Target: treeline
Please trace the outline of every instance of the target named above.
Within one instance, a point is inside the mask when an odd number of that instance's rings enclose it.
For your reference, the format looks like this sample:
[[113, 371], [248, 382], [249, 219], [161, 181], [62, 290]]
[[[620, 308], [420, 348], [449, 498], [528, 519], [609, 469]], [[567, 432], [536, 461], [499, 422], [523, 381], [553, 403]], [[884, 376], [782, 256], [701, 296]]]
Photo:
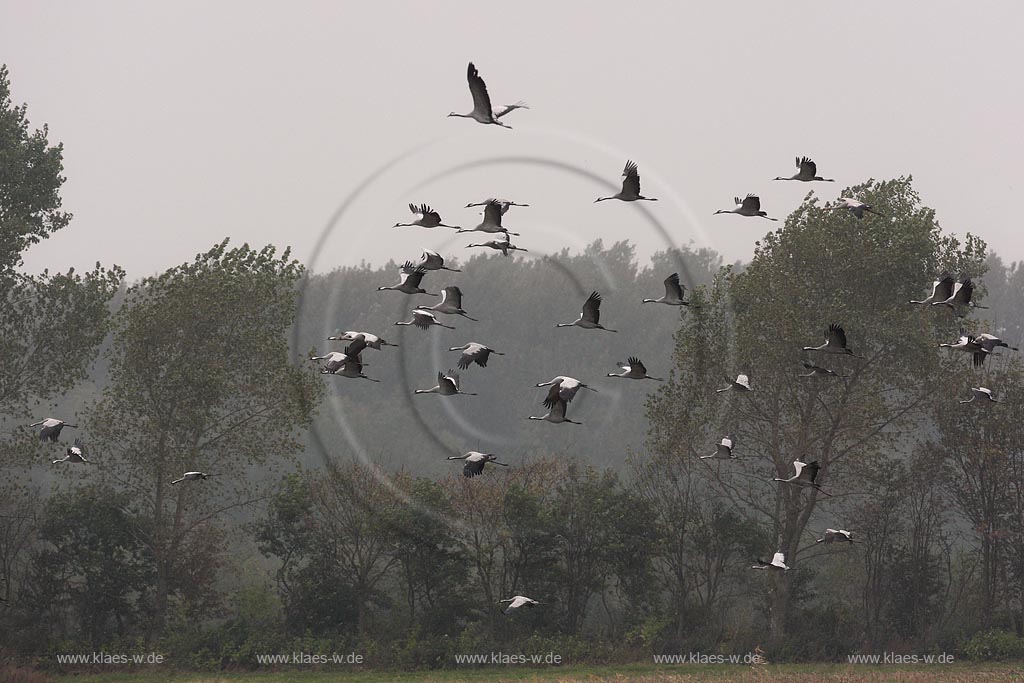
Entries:
[[[1016, 352], [1004, 347], [976, 368], [965, 353], [937, 348], [965, 331], [991, 332], [1018, 346], [1024, 320], [1020, 267], [1003, 265], [976, 237], [945, 234], [906, 178], [848, 188], [888, 219], [826, 210], [813, 195], [761, 241], [745, 267], [725, 266], [713, 252], [671, 248], [641, 268], [629, 242], [540, 258], [478, 256], [457, 265], [462, 273], [428, 274], [429, 290], [457, 283], [476, 322], [455, 318], [457, 330], [392, 332], [419, 298], [374, 290], [397, 279], [396, 264], [310, 274], [286, 252], [220, 243], [187, 263], [128, 286], [118, 268], [34, 277], [20, 272], [22, 252], [71, 220], [59, 210], [60, 154], [8, 99], [6, 72], [0, 72], [0, 144], [11, 166], [38, 172], [0, 174], [0, 197], [19, 197], [0, 213], [0, 278], [5, 288], [0, 394], [5, 478], [0, 488], [0, 655], [52, 667], [56, 653], [156, 650], [178, 667], [255, 667], [257, 654], [359, 652], [370, 666], [451, 667], [455, 655], [495, 651], [560, 654], [565, 662], [636, 659], [655, 653], [764, 651], [770, 660], [831, 659], [870, 649], [1020, 655], [1024, 618], [1024, 369]], [[362, 354], [376, 383], [320, 375], [308, 355], [330, 348], [325, 338], [341, 330], [370, 330], [401, 346]], [[447, 348], [469, 341], [484, 342], [506, 353], [462, 374], [473, 397], [414, 396], [457, 359]], [[599, 389], [569, 406], [581, 426], [530, 422], [545, 392], [534, 385], [560, 374], [572, 374]], [[943, 269], [978, 280], [980, 308], [961, 320], [942, 307], [912, 307]], [[26, 425], [42, 416], [69, 394], [78, 398], [76, 420], [57, 445], [41, 443]], [[592, 288], [606, 294], [601, 319], [619, 333], [554, 328], [573, 319]], [[675, 270], [691, 288], [693, 305], [682, 311], [639, 302], [660, 295], [663, 277]], [[494, 451], [507, 463], [468, 480], [448, 457], [471, 450]], [[830, 322], [843, 325], [856, 356], [826, 357], [811, 351]], [[819, 462], [821, 491], [783, 484], [797, 460]], [[632, 354], [665, 383], [604, 378]], [[87, 444], [91, 464], [50, 464], [77, 435]], [[525, 594], [542, 604], [505, 617], [498, 600]], [[753, 572], [754, 560], [783, 551], [788, 572]], [[852, 531], [854, 545], [815, 543], [828, 527]], [[733, 438], [735, 460], [703, 459], [726, 434]], [[739, 371], [749, 374], [754, 392], [720, 392]], [[964, 403], [974, 386], [990, 387], [999, 403]], [[800, 378], [805, 360], [830, 368], [836, 376]], [[209, 480], [170, 483], [189, 469], [210, 472]]]

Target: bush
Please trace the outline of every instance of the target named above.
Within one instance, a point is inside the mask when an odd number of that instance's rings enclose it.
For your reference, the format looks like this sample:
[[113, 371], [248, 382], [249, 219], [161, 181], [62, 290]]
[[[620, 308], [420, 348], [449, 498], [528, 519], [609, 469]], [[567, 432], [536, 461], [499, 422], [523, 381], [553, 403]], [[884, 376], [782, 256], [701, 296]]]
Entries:
[[996, 629], [977, 633], [961, 645], [960, 650], [961, 656], [972, 661], [995, 661], [1024, 659], [1024, 640], [1013, 633]]

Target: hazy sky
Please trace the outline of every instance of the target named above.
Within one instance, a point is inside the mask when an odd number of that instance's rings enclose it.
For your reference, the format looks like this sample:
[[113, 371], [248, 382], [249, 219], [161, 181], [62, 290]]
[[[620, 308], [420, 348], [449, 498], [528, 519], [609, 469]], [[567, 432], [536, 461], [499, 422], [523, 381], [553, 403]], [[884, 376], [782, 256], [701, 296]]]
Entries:
[[[408, 217], [407, 202], [430, 202], [449, 223], [476, 224], [465, 204], [498, 194], [533, 206], [509, 213], [506, 223], [533, 254], [628, 236], [646, 253], [670, 242], [711, 246], [731, 260], [750, 258], [754, 241], [775, 224], [712, 213], [746, 192], [758, 192], [769, 215], [785, 216], [812, 187], [832, 199], [846, 184], [913, 173], [916, 187], [947, 230], [978, 233], [1008, 260], [1024, 258], [1019, 219], [1001, 210], [1024, 186], [1024, 90], [1015, 73], [1024, 60], [1019, 30], [1024, 21], [1021, 3], [646, 2], [633, 9], [619, 2], [372, 2], [1, 2], [0, 60], [9, 66], [15, 102], [27, 102], [33, 125], [49, 124], [51, 140], [65, 144], [64, 206], [76, 216], [70, 227], [28, 253], [30, 270], [119, 263], [135, 278], [181, 262], [227, 235], [238, 243], [292, 245], [297, 257], [323, 271], [337, 265], [414, 258], [425, 245], [464, 255], [465, 235], [389, 226]], [[481, 71], [495, 104], [526, 100], [532, 109], [509, 114], [510, 131], [444, 115], [473, 108], [464, 73], [471, 59]], [[615, 185], [627, 156], [639, 163], [645, 194], [662, 200], [645, 206], [592, 201]], [[776, 175], [791, 175], [796, 155], [810, 155], [836, 184], [772, 183]], [[365, 183], [334, 231], [314, 250], [337, 207]], [[641, 217], [644, 209], [667, 230], [667, 238]], [[401, 155], [406, 156], [375, 177], [373, 173]]]

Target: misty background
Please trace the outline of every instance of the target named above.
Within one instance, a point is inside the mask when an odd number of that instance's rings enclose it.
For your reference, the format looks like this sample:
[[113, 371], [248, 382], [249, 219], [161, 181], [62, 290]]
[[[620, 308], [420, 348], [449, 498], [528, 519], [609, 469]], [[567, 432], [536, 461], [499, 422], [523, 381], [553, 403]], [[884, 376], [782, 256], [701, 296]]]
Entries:
[[[464, 205], [496, 194], [533, 205], [509, 217], [511, 229], [524, 233], [521, 244], [540, 254], [628, 237], [636, 242], [640, 259], [667, 245], [636, 219], [635, 206], [590, 202], [618, 181], [626, 157], [638, 162], [646, 194], [662, 200], [648, 208], [670, 227], [673, 243], [714, 248], [729, 262], [748, 259], [767, 223], [710, 215], [747, 192], [759, 193], [770, 216], [786, 216], [809, 188], [769, 179], [794, 173], [793, 156], [810, 155], [837, 185], [818, 189], [826, 194], [868, 177], [887, 178], [910, 173], [947, 230], [978, 233], [1008, 261], [1022, 257], [1016, 226], [1003, 208], [1021, 186], [1023, 93], [1005, 81], [1005, 67], [1021, 60], [1016, 28], [1024, 18], [1024, 8], [1008, 2], [977, 8], [947, 1], [920, 7], [875, 1], [857, 4], [724, 2], [702, 5], [658, 1], [628, 11], [616, 4], [565, 5], [523, 1], [513, 10], [497, 4], [308, 2], [294, 8], [269, 2], [173, 3], [3, 2], [0, 36], [4, 61], [16, 76], [12, 99], [31, 103], [31, 117], [65, 145], [64, 207], [76, 216], [70, 228], [26, 253], [27, 271], [117, 262], [135, 279], [177, 264], [225, 235], [254, 244], [292, 245], [298, 258], [320, 273], [336, 266], [414, 257], [419, 247], [440, 247], [449, 235], [411, 235], [388, 227], [408, 217], [407, 202], [427, 202], [458, 225], [476, 218]], [[444, 116], [472, 108], [464, 67], [474, 60], [496, 104], [524, 100], [533, 108], [510, 115], [513, 132]], [[607, 181], [607, 186], [576, 174], [497, 163], [430, 180], [460, 164], [512, 155], [536, 155], [574, 165]], [[374, 182], [346, 214], [335, 238], [316, 248], [323, 227], [350, 192], [387, 161], [419, 149]]]

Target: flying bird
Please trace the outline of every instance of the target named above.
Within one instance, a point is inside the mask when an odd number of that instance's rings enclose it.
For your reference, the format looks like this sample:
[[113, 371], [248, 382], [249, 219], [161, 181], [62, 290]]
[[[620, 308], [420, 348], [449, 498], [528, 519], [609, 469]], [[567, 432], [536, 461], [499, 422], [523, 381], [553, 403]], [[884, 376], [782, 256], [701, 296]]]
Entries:
[[760, 200], [757, 195], [747, 194], [745, 198], [741, 200], [739, 197], [734, 197], [736, 208], [729, 210], [718, 210], [714, 214], [735, 214], [748, 217], [761, 217], [773, 221], [779, 220], [767, 216], [766, 212], [761, 210], [760, 205]]
[[414, 309], [412, 312], [413, 319], [409, 321], [398, 321], [393, 324], [400, 326], [406, 326], [413, 325], [422, 330], [426, 330], [433, 326], [439, 326], [454, 330], [457, 328], [439, 322], [433, 312], [423, 309]]
[[947, 348], [972, 354], [973, 367], [979, 367], [983, 366], [986, 356], [991, 353], [984, 345], [980, 343], [972, 336], [967, 334], [965, 330], [961, 329], [960, 335], [955, 343], [941, 343], [937, 346], [941, 348]]
[[365, 379], [374, 382], [379, 382], [380, 380], [370, 378], [363, 373], [364, 364], [361, 360], [360, 354], [366, 346], [365, 342], [357, 340], [346, 347], [343, 354], [333, 352], [327, 356], [334, 356], [329, 358], [320, 373], [356, 379], [357, 378]]
[[367, 332], [351, 331], [347, 331], [342, 334], [328, 337], [328, 341], [354, 341], [361, 340], [368, 347], [379, 351], [384, 346], [389, 346], [396, 347], [399, 345], [390, 343], [378, 336]]
[[787, 479], [773, 478], [773, 481], [777, 481], [794, 485], [813, 488], [827, 496], [832, 495], [822, 490], [820, 486], [815, 480], [821, 466], [815, 461], [805, 463], [798, 460], [793, 463], [795, 471], [795, 475]]
[[444, 258], [437, 252], [428, 249], [424, 249], [420, 261], [417, 265], [417, 267], [427, 271], [445, 270], [455, 272], [461, 272], [461, 269], [452, 268], [445, 266]]
[[170, 482], [173, 485], [185, 481], [204, 480], [214, 475], [198, 471], [187, 471], [179, 478]]
[[700, 459], [738, 459], [732, 452], [734, 440], [730, 436], [726, 436], [717, 444], [715, 453], [708, 455], [699, 456]]
[[816, 377], [827, 376], [843, 378], [847, 378], [849, 376], [839, 374], [836, 372], [818, 365], [813, 364], [806, 362], [802, 362], [803, 367], [809, 371], [808, 373], [798, 375], [798, 377]]
[[529, 207], [529, 204], [519, 203], [506, 199], [489, 198], [483, 201], [467, 204], [465, 208], [470, 208], [484, 206], [492, 202], [495, 202], [499, 204], [501, 208], [501, 215], [507, 214], [508, 209], [513, 206], [520, 207]]
[[836, 542], [853, 544], [855, 542], [852, 538], [852, 534], [848, 530], [827, 528], [822, 538], [816, 539], [816, 543], [822, 543], [831, 544]]
[[498, 604], [505, 603], [509, 603], [503, 612], [504, 614], [508, 614], [515, 610], [525, 606], [526, 607], [531, 607], [542, 604], [534, 600], [525, 596], [517, 595], [512, 598], [500, 600]]
[[426, 204], [415, 205], [410, 203], [408, 206], [410, 211], [414, 214], [415, 218], [411, 223], [404, 223], [398, 222], [392, 227], [415, 227], [434, 228], [438, 227], [447, 228], [458, 229], [458, 226], [447, 225], [443, 223], [439, 213]]
[[462, 351], [458, 364], [459, 369], [466, 370], [474, 363], [482, 367], [486, 367], [491, 354], [500, 355], [505, 355], [485, 345], [475, 342], [471, 342], [461, 346], [450, 347], [448, 351]]
[[678, 273], [673, 273], [664, 280], [665, 295], [657, 299], [645, 298], [641, 303], [659, 303], [674, 306], [689, 306], [690, 302], [684, 300], [685, 288], [680, 282]]
[[435, 393], [443, 396], [460, 395], [478, 395], [475, 393], [461, 391], [459, 374], [450, 370], [446, 373], [438, 372], [437, 378], [438, 384], [429, 389], [418, 389], [413, 392], [416, 394], [428, 394]]
[[597, 390], [585, 384], [577, 379], [567, 376], [557, 376], [549, 381], [536, 384], [536, 388], [547, 387], [551, 387], [544, 405], [551, 408], [556, 397], [567, 403], [571, 402], [581, 387], [582, 388], [598, 393]]
[[339, 352], [330, 352], [323, 356], [313, 356], [309, 359], [315, 362], [322, 361], [326, 361], [321, 371], [324, 374], [332, 374], [341, 370], [347, 359], [358, 356], [367, 346], [365, 339], [357, 338], [348, 344], [345, 348], [343, 353]]
[[571, 323], [558, 323], [555, 327], [566, 327], [577, 326], [587, 329], [599, 329], [611, 332], [617, 332], [617, 330], [606, 328], [599, 323], [600, 317], [600, 306], [602, 298], [598, 292], [594, 291], [590, 295], [582, 307], [582, 312], [580, 318]]
[[987, 402], [998, 403], [999, 401], [993, 397], [992, 391], [985, 387], [971, 387], [972, 397], [968, 400], [960, 400], [959, 404], [968, 404], [973, 402], [977, 399], [983, 402]]
[[438, 304], [425, 308], [436, 313], [459, 315], [473, 321], [477, 321], [477, 319], [470, 317], [462, 307], [462, 292], [460, 288], [456, 286], [447, 286], [441, 291], [442, 299]]
[[753, 391], [747, 374], [738, 374], [736, 379], [731, 382], [730, 386], [722, 389], [717, 389], [715, 393], [720, 393], [732, 390], [742, 392], [749, 392]]
[[511, 232], [502, 225], [502, 214], [501, 205], [496, 201], [491, 201], [486, 204], [483, 212], [483, 219], [478, 225], [470, 229], [459, 228], [458, 233], [478, 232], [482, 232], [490, 234], [504, 233], [506, 241], [510, 239], [510, 235], [520, 236], [519, 233]]
[[825, 343], [816, 347], [803, 347], [803, 351], [818, 351], [824, 353], [843, 355], [850, 355], [859, 358], [847, 345], [847, 339], [843, 327], [833, 322], [825, 333]]
[[1007, 342], [998, 337], [988, 333], [983, 333], [975, 336], [975, 342], [987, 351], [991, 353], [997, 348], [1002, 347], [1014, 351], [1019, 351], [1019, 348], [1010, 346]]
[[406, 294], [426, 294], [432, 296], [439, 296], [435, 293], [428, 292], [420, 287], [421, 282], [428, 270], [415, 266], [411, 261], [407, 261], [400, 267], [400, 281], [398, 285], [392, 286], [384, 286], [378, 287], [378, 291], [399, 291]]
[[502, 252], [503, 256], [507, 257], [511, 251], [528, 251], [527, 249], [518, 247], [512, 244], [506, 236], [506, 240], [493, 240], [481, 243], [473, 243], [466, 246], [466, 248], [479, 247], [491, 248]]
[[797, 157], [795, 162], [798, 169], [797, 173], [790, 177], [777, 177], [773, 180], [789, 180], [806, 182], [815, 181], [834, 182], [834, 179], [830, 179], [817, 176], [817, 170], [815, 162], [807, 157]]
[[628, 358], [626, 363], [619, 362], [618, 365], [623, 372], [617, 373], [608, 373], [607, 376], [637, 380], [648, 379], [658, 381], [664, 381], [663, 378], [659, 378], [648, 375], [646, 367], [637, 357], [632, 356]]
[[80, 438], [76, 438], [73, 445], [67, 448], [65, 458], [52, 460], [53, 464], [65, 462], [78, 463], [84, 463], [88, 464], [90, 462], [86, 456], [88, 452], [85, 446], [82, 442]]
[[910, 304], [928, 305], [938, 302], [944, 302], [952, 296], [955, 282], [953, 275], [948, 272], [943, 272], [933, 283], [932, 292], [928, 297], [922, 300], [910, 300]]
[[485, 464], [489, 462], [502, 466], [508, 466], [507, 463], [498, 462], [496, 455], [474, 451], [470, 451], [465, 454], [460, 456], [449, 456], [447, 460], [466, 460], [465, 464], [463, 468], [463, 474], [467, 479], [482, 474]]
[[640, 193], [640, 178], [637, 165], [628, 159], [622, 173], [623, 180], [620, 192], [607, 197], [600, 197], [594, 202], [616, 199], [629, 202], [641, 200], [648, 201], [657, 201], [657, 199], [643, 196]]
[[57, 442], [61, 431], [64, 427], [77, 428], [77, 425], [66, 423], [65, 421], [53, 418], [46, 418], [43, 420], [28, 426], [31, 427], [40, 427], [39, 434], [40, 443], [48, 440], [52, 442]]
[[557, 424], [563, 423], [582, 424], [566, 417], [567, 402], [559, 396], [555, 386], [552, 386], [543, 404], [550, 409], [544, 416], [529, 416], [528, 419], [533, 420], [542, 420]]
[[451, 112], [448, 116], [453, 117], [471, 118], [482, 124], [492, 124], [511, 129], [511, 127], [498, 120], [515, 109], [529, 109], [522, 101], [512, 105], [508, 105], [498, 113], [494, 113], [485, 83], [472, 62], [469, 62], [467, 70], [467, 80], [473, 98], [474, 108], [470, 113], [466, 114]]
[[757, 564], [752, 566], [752, 569], [763, 570], [770, 570], [787, 571], [791, 568], [785, 564], [785, 557], [783, 552], [776, 552], [773, 557], [772, 561], [768, 562], [762, 559], [757, 559]]
[[987, 308], [978, 305], [972, 302], [972, 298], [975, 288], [973, 281], [969, 278], [965, 278], [961, 281], [956, 283], [953, 288], [952, 294], [944, 300], [931, 302], [931, 306], [947, 306], [954, 312], [957, 317], [965, 317], [969, 308]]
[[847, 209], [859, 219], [862, 219], [865, 212], [871, 213], [880, 217], [885, 217], [883, 215], [873, 210], [871, 206], [861, 201], [851, 198], [840, 197], [835, 205], [823, 207], [826, 210], [832, 210]]

